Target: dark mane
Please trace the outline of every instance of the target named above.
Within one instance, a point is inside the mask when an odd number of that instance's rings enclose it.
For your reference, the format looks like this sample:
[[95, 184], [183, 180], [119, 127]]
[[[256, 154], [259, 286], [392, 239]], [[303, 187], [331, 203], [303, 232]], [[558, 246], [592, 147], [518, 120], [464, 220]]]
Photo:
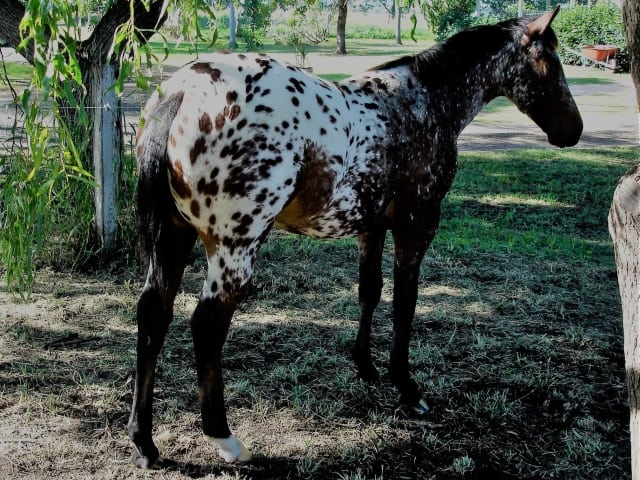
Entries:
[[[509, 43], [518, 40], [532, 18], [522, 18], [504, 21], [498, 24], [472, 27], [464, 30], [418, 54], [405, 56], [382, 64], [370, 70], [385, 70], [408, 65], [426, 86], [436, 87], [448, 81], [453, 77], [468, 70], [497, 52]], [[556, 36], [550, 30], [551, 42]]]

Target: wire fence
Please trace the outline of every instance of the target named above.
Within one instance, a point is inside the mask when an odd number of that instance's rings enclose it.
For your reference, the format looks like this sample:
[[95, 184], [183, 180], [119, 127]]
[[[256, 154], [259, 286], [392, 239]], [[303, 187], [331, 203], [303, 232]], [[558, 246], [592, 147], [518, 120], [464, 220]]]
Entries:
[[[2, 91], [0, 95], [0, 154], [5, 154], [27, 146], [26, 132], [24, 128], [24, 122], [25, 116], [21, 106], [16, 103], [10, 91]], [[141, 112], [148, 94], [136, 92], [134, 93], [126, 93], [122, 96], [119, 107], [123, 133], [123, 146], [126, 154], [133, 154], [135, 135]], [[95, 109], [113, 109], [110, 105], [95, 107], [89, 107]], [[47, 126], [55, 131], [57, 127], [53, 122], [49, 122]], [[43, 108], [46, 120], [46, 104]]]

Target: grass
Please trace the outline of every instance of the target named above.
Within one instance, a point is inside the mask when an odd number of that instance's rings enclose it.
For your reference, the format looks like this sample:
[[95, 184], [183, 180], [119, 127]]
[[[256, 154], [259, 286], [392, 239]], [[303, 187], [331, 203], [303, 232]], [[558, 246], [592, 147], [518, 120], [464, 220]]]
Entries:
[[[224, 466], [201, 436], [189, 324], [206, 263], [199, 257], [186, 273], [183, 289], [176, 299], [176, 314], [158, 369], [155, 411], [155, 435], [163, 456], [172, 460], [151, 476], [170, 479], [199, 478], [275, 479], [282, 478], [549, 479], [553, 478], [615, 480], [630, 478], [627, 410], [621, 322], [613, 256], [606, 225], [608, 206], [618, 178], [638, 157], [638, 148], [587, 150], [528, 150], [461, 154], [459, 173], [443, 206], [442, 226], [423, 264], [411, 352], [414, 373], [432, 410], [425, 419], [416, 419], [400, 407], [385, 372], [390, 340], [392, 245], [386, 245], [383, 267], [386, 282], [373, 329], [374, 356], [383, 378], [372, 386], [356, 380], [349, 350], [357, 324], [357, 251], [354, 240], [322, 242], [274, 231], [263, 246], [250, 296], [237, 312], [225, 351], [226, 391], [231, 427], [258, 457], [244, 466]], [[130, 465], [131, 446], [124, 432], [130, 408], [136, 331], [132, 318], [142, 276], [136, 272], [87, 276], [46, 271], [39, 275], [32, 305], [14, 304], [0, 286], [0, 407], [0, 476], [39, 478], [51, 477], [150, 478]]]
[[[572, 150], [565, 152], [555, 149], [542, 152], [534, 150], [519, 150], [516, 159], [510, 151], [495, 153], [488, 159], [485, 154], [476, 156], [472, 154], [463, 155], [459, 169], [470, 174], [460, 176], [457, 180], [459, 188], [449, 194], [443, 225], [434, 245], [461, 253], [490, 254], [500, 251], [522, 255], [535, 255], [539, 258], [573, 260], [597, 260], [609, 251], [608, 238], [600, 239], [596, 233], [606, 221], [606, 210], [595, 216], [587, 206], [593, 202], [606, 203], [610, 198], [607, 181], [620, 169], [615, 162], [602, 163], [605, 150], [588, 151]], [[585, 166], [590, 166], [594, 175], [590, 179], [594, 188], [577, 191], [563, 186], [581, 182]], [[535, 164], [538, 169], [531, 173], [528, 167]], [[461, 229], [475, 234], [459, 235]], [[464, 215], [470, 209], [474, 210], [476, 215]]]
[[0, 67], [0, 84], [4, 84], [6, 82], [5, 73], [6, 70], [6, 76], [13, 82], [20, 82], [22, 83], [31, 81], [32, 66], [28, 64], [20, 62], [13, 62], [5, 61]]

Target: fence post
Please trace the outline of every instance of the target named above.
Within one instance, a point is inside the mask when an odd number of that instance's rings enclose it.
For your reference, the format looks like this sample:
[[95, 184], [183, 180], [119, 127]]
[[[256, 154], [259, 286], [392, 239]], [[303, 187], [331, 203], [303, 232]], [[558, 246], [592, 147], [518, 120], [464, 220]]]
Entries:
[[119, 123], [120, 119], [118, 110], [119, 104], [117, 95], [113, 87], [116, 79], [116, 69], [111, 63], [96, 67], [102, 70], [98, 73], [99, 87], [94, 90], [97, 97], [93, 105], [100, 107], [94, 113], [93, 143], [93, 157], [95, 181], [95, 213], [97, 234], [104, 252], [108, 253], [114, 249], [118, 225], [117, 221], [118, 207], [118, 180], [122, 162], [121, 155], [121, 128]]

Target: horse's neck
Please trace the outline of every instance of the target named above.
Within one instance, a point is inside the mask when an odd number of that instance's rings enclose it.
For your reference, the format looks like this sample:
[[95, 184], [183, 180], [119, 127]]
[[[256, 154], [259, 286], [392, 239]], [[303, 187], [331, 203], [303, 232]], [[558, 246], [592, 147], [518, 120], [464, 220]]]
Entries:
[[495, 71], [483, 66], [479, 66], [475, 69], [471, 70], [454, 82], [443, 88], [447, 89], [441, 93], [447, 98], [450, 103], [450, 112], [452, 119], [453, 129], [458, 135], [466, 128], [482, 109], [486, 105], [497, 96], [501, 86]]
[[446, 113], [452, 130], [457, 136], [470, 123], [486, 104], [501, 94], [504, 86], [508, 64], [507, 48], [484, 55], [485, 60], [481, 62], [475, 62], [460, 56], [456, 57], [456, 52], [447, 52], [446, 45], [440, 57], [447, 60], [443, 62], [438, 62], [438, 58], [427, 58], [421, 65], [419, 56], [416, 63], [416, 72], [434, 101], [439, 102]]

